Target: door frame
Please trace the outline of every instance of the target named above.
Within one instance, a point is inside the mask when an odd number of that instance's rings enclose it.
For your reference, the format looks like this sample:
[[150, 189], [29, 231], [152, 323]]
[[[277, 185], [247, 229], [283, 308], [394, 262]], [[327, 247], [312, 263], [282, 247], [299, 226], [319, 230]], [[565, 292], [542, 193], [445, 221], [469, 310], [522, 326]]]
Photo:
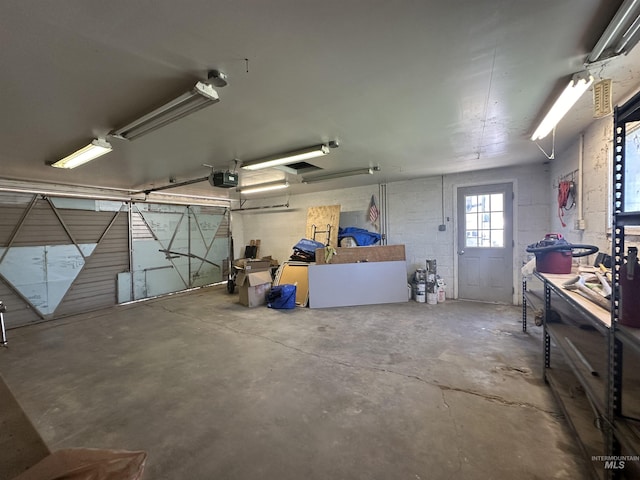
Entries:
[[512, 264], [513, 268], [512, 281], [513, 288], [512, 305], [518, 305], [521, 294], [520, 289], [519, 273], [520, 269], [517, 262], [519, 257], [517, 250], [519, 245], [519, 226], [518, 181], [515, 177], [503, 178], [498, 177], [494, 179], [477, 182], [452, 183], [453, 209], [453, 216], [454, 220], [453, 225], [454, 245], [453, 258], [454, 278], [454, 298], [459, 299], [459, 257], [458, 252], [460, 248], [459, 242], [458, 196], [458, 189], [460, 188], [489, 186], [502, 183], [511, 183], [513, 195], [513, 207], [512, 211], [513, 221], [513, 237], [514, 246], [512, 249]]

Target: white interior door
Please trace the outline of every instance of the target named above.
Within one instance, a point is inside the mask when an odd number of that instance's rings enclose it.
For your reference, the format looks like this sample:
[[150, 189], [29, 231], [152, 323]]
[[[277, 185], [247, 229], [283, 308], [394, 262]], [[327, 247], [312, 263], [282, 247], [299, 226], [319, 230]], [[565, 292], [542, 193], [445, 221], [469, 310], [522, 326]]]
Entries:
[[462, 299], [511, 304], [513, 300], [513, 192], [511, 183], [458, 188], [457, 198], [458, 212], [458, 297]]

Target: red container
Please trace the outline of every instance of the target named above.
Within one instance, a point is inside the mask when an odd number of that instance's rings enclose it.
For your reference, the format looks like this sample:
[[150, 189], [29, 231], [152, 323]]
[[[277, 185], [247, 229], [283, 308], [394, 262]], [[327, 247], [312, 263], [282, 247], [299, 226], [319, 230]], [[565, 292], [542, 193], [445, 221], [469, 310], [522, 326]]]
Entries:
[[541, 273], [560, 274], [567, 274], [571, 273], [572, 263], [572, 250], [555, 250], [557, 251], [543, 252], [539, 252], [535, 253], [536, 259], [536, 270]]

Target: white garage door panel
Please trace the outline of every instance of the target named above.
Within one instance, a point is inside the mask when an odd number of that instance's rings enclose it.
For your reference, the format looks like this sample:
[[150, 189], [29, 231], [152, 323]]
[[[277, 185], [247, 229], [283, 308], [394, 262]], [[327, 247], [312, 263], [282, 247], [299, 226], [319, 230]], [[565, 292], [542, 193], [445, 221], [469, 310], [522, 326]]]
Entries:
[[[222, 264], [228, 256], [228, 238], [218, 236], [222, 227], [228, 225], [228, 214], [224, 209], [211, 207], [193, 207], [148, 204], [135, 206], [132, 219], [133, 252], [132, 256], [133, 284], [134, 299], [139, 299], [222, 281]], [[224, 234], [228, 233], [228, 228], [224, 228]]]
[[0, 192], [0, 299], [6, 303], [8, 310], [5, 318], [8, 327], [13, 327], [103, 307], [115, 304], [115, 274], [128, 268], [126, 213], [121, 202], [112, 202], [106, 212], [96, 201], [91, 200], [48, 198], [38, 195], [23, 196]]

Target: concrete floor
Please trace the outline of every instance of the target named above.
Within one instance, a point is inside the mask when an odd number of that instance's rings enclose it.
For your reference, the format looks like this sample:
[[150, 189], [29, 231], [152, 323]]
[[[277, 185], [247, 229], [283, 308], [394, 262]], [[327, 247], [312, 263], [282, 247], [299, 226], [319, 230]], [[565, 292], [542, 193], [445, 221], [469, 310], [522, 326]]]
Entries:
[[584, 462], [550, 392], [541, 380], [540, 327], [531, 326], [526, 334], [521, 331], [520, 308], [454, 301], [436, 305], [410, 303], [375, 306], [285, 311], [242, 307], [219, 286], [9, 331], [9, 349], [0, 349], [0, 371], [50, 448], [85, 447], [145, 450], [149, 453], [144, 479], [408, 479], [575, 479], [588, 477]]

